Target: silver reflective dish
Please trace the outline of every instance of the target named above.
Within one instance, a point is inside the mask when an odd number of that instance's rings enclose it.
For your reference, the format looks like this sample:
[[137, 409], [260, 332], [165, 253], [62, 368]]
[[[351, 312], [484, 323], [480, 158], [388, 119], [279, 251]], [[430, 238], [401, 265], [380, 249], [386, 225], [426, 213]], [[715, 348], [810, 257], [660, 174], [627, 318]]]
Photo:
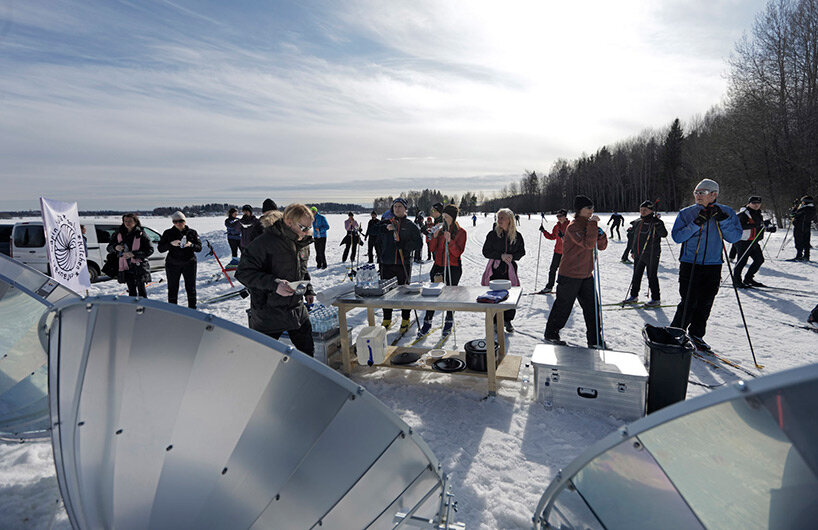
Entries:
[[71, 523], [76, 528], [316, 528], [389, 528], [421, 516], [431, 521], [441, 512], [445, 478], [429, 448], [399, 417], [362, 388], [318, 362], [266, 336], [212, 316], [160, 302], [132, 298], [102, 297], [59, 303], [52, 310], [49, 338], [52, 438], [59, 485]]
[[818, 363], [745, 382], [662, 409], [613, 433], [590, 448], [567, 467], [549, 486], [535, 510], [534, 528], [811, 528], [818, 517], [818, 417], [814, 410], [818, 397]]
[[47, 390], [47, 359], [45, 347], [38, 332], [38, 323], [43, 313], [57, 301], [66, 297], [80, 299], [77, 295], [43, 274], [0, 253], [0, 438], [26, 438], [47, 437], [49, 424]]

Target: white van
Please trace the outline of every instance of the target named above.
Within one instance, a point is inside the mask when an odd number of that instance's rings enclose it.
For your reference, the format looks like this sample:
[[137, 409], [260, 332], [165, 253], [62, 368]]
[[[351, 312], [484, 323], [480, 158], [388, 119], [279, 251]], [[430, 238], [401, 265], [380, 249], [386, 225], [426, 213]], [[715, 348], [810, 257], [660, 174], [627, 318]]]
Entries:
[[[45, 236], [42, 221], [17, 222], [13, 228], [11, 240], [11, 257], [44, 273], [50, 275], [50, 271], [45, 243]], [[85, 226], [88, 251], [88, 268], [91, 281], [95, 281], [99, 276], [107, 255], [106, 248], [113, 235], [119, 227], [118, 223], [88, 221], [80, 223]], [[143, 226], [143, 231], [150, 240], [154, 248], [154, 252], [148, 259], [152, 271], [164, 268], [166, 253], [160, 253], [157, 248], [161, 235], [148, 227]]]

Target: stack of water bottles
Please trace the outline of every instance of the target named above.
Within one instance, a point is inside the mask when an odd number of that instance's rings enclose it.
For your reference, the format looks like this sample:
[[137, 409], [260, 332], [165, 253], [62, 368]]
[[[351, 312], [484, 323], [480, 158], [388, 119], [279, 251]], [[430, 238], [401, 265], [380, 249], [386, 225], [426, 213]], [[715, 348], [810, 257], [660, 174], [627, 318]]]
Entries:
[[358, 268], [356, 276], [356, 286], [370, 289], [379, 287], [379, 280], [380, 280], [378, 272], [374, 264], [364, 264]]
[[321, 304], [315, 303], [310, 310], [309, 316], [312, 327], [313, 333], [324, 334], [339, 329], [338, 316], [338, 308], [332, 306], [328, 307]]

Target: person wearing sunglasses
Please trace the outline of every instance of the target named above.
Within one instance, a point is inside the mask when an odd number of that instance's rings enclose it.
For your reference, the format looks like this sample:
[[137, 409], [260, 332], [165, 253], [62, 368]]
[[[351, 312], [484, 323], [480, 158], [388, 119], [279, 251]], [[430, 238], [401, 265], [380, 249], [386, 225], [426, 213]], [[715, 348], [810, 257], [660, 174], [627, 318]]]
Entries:
[[314, 353], [312, 330], [307, 309], [304, 302], [313, 303], [315, 293], [311, 284], [307, 283], [306, 290], [303, 294], [293, 289], [288, 282], [307, 282], [311, 280], [308, 270], [309, 248], [314, 239], [310, 234], [314, 218], [311, 210], [305, 204], [291, 204], [282, 212], [274, 210], [263, 215], [260, 221], [264, 227], [262, 235], [253, 240], [243, 253], [235, 275], [236, 279], [249, 289], [251, 301], [250, 314], [250, 328], [277, 339], [286, 331], [293, 345], [302, 352], [312, 357]]
[[197, 260], [196, 253], [202, 251], [202, 244], [197, 232], [186, 225], [186, 216], [180, 211], [176, 211], [172, 216], [172, 227], [164, 231], [158, 244], [159, 252], [167, 252], [165, 267], [168, 286], [168, 303], [177, 304], [180, 278], [184, 278], [188, 307], [195, 310], [197, 306], [196, 279], [197, 269]]
[[720, 187], [713, 179], [703, 179], [695, 188], [693, 193], [695, 204], [681, 210], [677, 216], [670, 234], [674, 241], [682, 245], [679, 270], [679, 290], [681, 299], [670, 326], [686, 330], [699, 351], [706, 351], [710, 349], [703, 339], [711, 309], [720, 285], [723, 260], [723, 241], [734, 243], [741, 239], [742, 229], [738, 218], [733, 209], [717, 202]]

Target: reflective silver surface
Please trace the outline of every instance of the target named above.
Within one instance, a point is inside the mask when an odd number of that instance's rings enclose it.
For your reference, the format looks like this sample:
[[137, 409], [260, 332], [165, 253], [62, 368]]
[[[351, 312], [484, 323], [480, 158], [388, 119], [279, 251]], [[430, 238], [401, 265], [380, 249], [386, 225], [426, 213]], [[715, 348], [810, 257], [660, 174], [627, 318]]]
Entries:
[[55, 302], [65, 297], [78, 298], [76, 294], [56, 283], [50, 278], [0, 253], [0, 437], [11, 438], [46, 437], [49, 424], [47, 390], [47, 356], [39, 334], [38, 323], [44, 312]]
[[809, 528], [818, 520], [818, 417], [813, 410], [818, 398], [818, 365], [810, 365], [746, 382], [742, 380], [728, 388], [667, 407], [625, 427], [594, 445], [567, 467], [545, 492], [535, 512], [535, 528], [583, 526], [590, 512], [607, 528], [697, 528]]
[[365, 307], [419, 309], [439, 309], [443, 308], [454, 311], [484, 311], [487, 305], [499, 311], [500, 310], [514, 309], [518, 303], [523, 290], [519, 287], [512, 287], [506, 300], [497, 304], [487, 304], [476, 302], [477, 297], [489, 291], [489, 287], [444, 286], [439, 296], [424, 296], [419, 293], [408, 292], [400, 286], [382, 296], [376, 297], [356, 297], [352, 295], [340, 296], [334, 304], [354, 303], [356, 306]]
[[342, 528], [391, 527], [395, 513], [417, 510], [431, 518], [437, 513], [443, 478], [429, 449], [392, 411], [352, 382], [318, 362], [264, 335], [202, 313], [154, 301], [106, 297], [60, 303], [54, 308], [49, 337], [51, 406], [54, 450], [58, 479], [70, 520], [76, 528], [289, 528]]

